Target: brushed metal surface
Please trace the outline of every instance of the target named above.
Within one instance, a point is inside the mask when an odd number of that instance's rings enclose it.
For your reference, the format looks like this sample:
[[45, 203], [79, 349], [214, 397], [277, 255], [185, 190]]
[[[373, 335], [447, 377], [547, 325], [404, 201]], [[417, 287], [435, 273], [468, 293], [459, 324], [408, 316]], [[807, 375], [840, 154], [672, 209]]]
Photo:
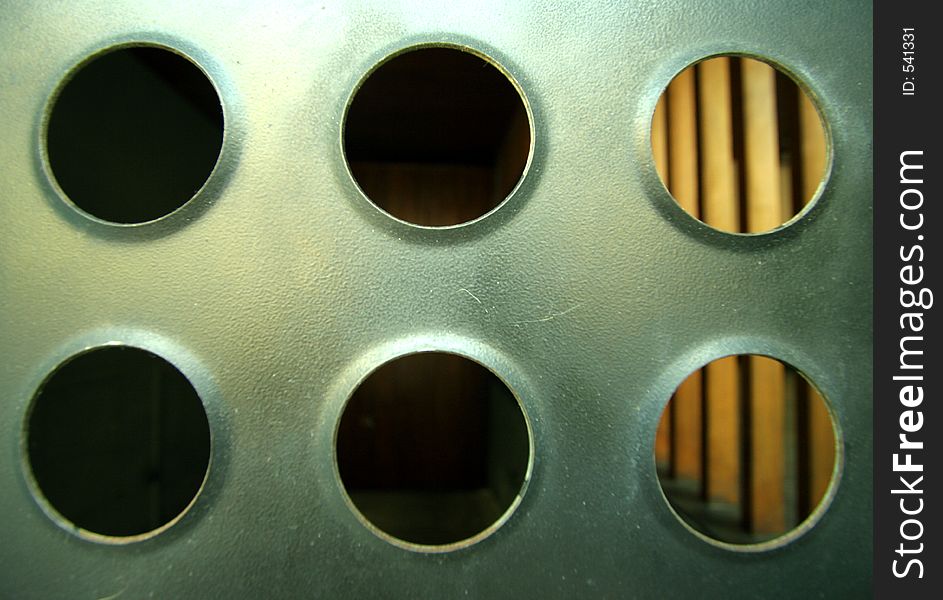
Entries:
[[[2, 5], [0, 36], [0, 353], [0, 596], [21, 598], [184, 597], [594, 597], [863, 595], [871, 583], [871, 7], [865, 2], [818, 3], [799, 8], [780, 2], [465, 2], [85, 2], [71, 5], [41, 0]], [[449, 553], [425, 554], [392, 545], [367, 530], [348, 507], [336, 473], [332, 439], [343, 402], [361, 378], [390, 357], [426, 349], [462, 353], [489, 367], [514, 389], [531, 422], [534, 454], [528, 489], [508, 521], [481, 542]], [[74, 536], [45, 515], [30, 490], [23, 449], [23, 420], [36, 388], [55, 365], [81, 349], [110, 342], [129, 343], [161, 355], [187, 374], [205, 402], [213, 438], [211, 467], [202, 494], [177, 524], [141, 542], [112, 546]], [[731, 352], [769, 354], [802, 370], [829, 400], [843, 444], [839, 481], [813, 527], [784, 544], [744, 551], [713, 545], [692, 534], [672, 513], [658, 486], [652, 450], [658, 419], [674, 388], [694, 369]], [[424, 229], [391, 219], [360, 194], [342, 157], [342, 116], [357, 82], [383, 58], [415, 44], [464, 45], [498, 62], [520, 84], [533, 120], [533, 155], [521, 184], [505, 204], [480, 220], [454, 228]], [[194, 59], [219, 89], [226, 125], [220, 161], [204, 188], [182, 209], [156, 222], [122, 227], [94, 220], [70, 207], [50, 177], [41, 139], [49, 99], [73, 66], [102, 49], [121, 43], [162, 43]], [[673, 76], [698, 59], [725, 52], [762, 56], [800, 80], [823, 112], [831, 150], [830, 171], [815, 203], [785, 227], [760, 235], [721, 234], [687, 215], [668, 195], [654, 170], [649, 127], [656, 100]]]

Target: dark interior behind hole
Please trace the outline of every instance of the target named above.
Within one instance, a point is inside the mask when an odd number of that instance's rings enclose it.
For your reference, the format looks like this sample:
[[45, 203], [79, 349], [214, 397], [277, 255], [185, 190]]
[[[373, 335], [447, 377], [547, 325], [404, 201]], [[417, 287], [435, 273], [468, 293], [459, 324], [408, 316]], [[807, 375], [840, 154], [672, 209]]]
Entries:
[[47, 149], [51, 170], [56, 180], [69, 199], [82, 210], [103, 220], [125, 224], [146, 222], [169, 214], [187, 202], [202, 186], [214, 168], [221, 149], [223, 134], [223, 114], [217, 92], [205, 74], [189, 60], [171, 51], [154, 47], [130, 47], [108, 52], [94, 58], [78, 69], [62, 88], [52, 107], [47, 130]]
[[468, 359], [447, 353], [425, 353], [406, 356], [385, 364], [363, 382], [349, 400], [340, 423], [337, 442], [337, 462], [344, 486], [357, 508], [376, 526], [394, 537], [418, 544], [443, 544], [457, 542], [476, 535], [497, 521], [518, 496], [526, 474], [530, 454], [527, 427], [515, 396], [490, 370]]
[[27, 426], [28, 454], [31, 471], [45, 499], [68, 521], [91, 532], [111, 536], [129, 536], [150, 532], [174, 519], [190, 504], [202, 485], [210, 458], [210, 435], [207, 417], [201, 400], [188, 379], [170, 363], [147, 351], [126, 347], [105, 347], [86, 352], [65, 363], [46, 381], [34, 401]]
[[347, 112], [344, 135], [346, 157], [356, 181], [371, 200], [391, 215], [418, 225], [445, 226], [467, 222], [488, 213], [509, 195], [523, 174], [530, 150], [530, 128], [521, 94], [499, 69], [476, 55], [453, 48], [415, 49], [388, 60], [371, 73], [357, 90]]

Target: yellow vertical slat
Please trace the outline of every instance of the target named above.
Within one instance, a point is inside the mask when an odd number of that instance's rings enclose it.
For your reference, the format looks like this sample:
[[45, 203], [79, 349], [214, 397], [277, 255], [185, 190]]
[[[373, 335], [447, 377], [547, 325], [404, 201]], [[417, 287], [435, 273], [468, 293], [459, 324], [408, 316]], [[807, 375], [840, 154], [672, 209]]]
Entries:
[[[738, 231], [739, 217], [733, 149], [733, 138], [730, 89], [730, 60], [724, 56], [702, 62], [698, 66], [698, 99], [701, 107], [700, 128], [703, 174], [702, 204], [704, 221], [711, 226], [728, 231]], [[705, 388], [707, 437], [706, 444], [708, 471], [704, 474], [708, 500], [738, 503], [740, 496], [740, 444], [739, 377], [736, 357], [728, 357], [713, 362], [705, 368], [706, 382]]]
[[814, 195], [823, 177], [826, 164], [826, 145], [823, 127], [817, 110], [811, 101], [805, 93], [799, 93], [799, 114], [803, 177], [802, 182], [802, 198], [804, 204], [809, 202]]
[[668, 156], [669, 152], [668, 144], [667, 101], [667, 91], [657, 102], [653, 117], [652, 126], [652, 146], [654, 159], [657, 172], [667, 187], [669, 180], [669, 160]]
[[[694, 69], [686, 69], [673, 80], [669, 87], [669, 161], [671, 177], [670, 191], [679, 204], [690, 214], [696, 218], [700, 216], [698, 192], [697, 103]], [[675, 476], [695, 481], [702, 481], [702, 379], [699, 371], [687, 378], [679, 387], [672, 402], [674, 414], [673, 464]]]
[[737, 197], [735, 163], [733, 148], [733, 131], [731, 107], [730, 72], [730, 60], [726, 57], [718, 57], [698, 64], [699, 78], [699, 100], [701, 112], [700, 126], [703, 173], [703, 220], [710, 225], [721, 230], [733, 232], [739, 231], [740, 218]]
[[757, 60], [745, 59], [741, 61], [742, 69], [742, 87], [744, 130], [744, 163], [746, 187], [745, 194], [747, 213], [747, 230], [752, 233], [767, 231], [782, 224], [783, 201], [780, 196], [780, 164], [776, 96], [776, 76], [774, 68]]
[[752, 532], [763, 534], [776, 534], [786, 530], [785, 497], [785, 392], [784, 385], [785, 373], [783, 365], [776, 360], [759, 356], [750, 356], [751, 445], [750, 511]]
[[803, 380], [803, 385], [807, 386], [807, 396], [809, 400], [809, 461], [810, 465], [809, 506], [813, 511], [825, 494], [832, 477], [835, 458], [835, 438], [830, 416], [825, 406], [824, 401], [816, 389]]

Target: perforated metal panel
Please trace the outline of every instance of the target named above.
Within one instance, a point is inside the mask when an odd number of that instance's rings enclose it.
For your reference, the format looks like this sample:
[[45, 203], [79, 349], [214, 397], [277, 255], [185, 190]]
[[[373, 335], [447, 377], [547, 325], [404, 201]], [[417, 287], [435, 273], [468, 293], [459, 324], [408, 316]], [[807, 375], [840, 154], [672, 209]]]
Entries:
[[[871, 558], [871, 26], [869, 3], [691, 2], [558, 3], [554, 2], [144, 3], [114, 0], [100, 3], [6, 2], [0, 22], [0, 344], [0, 597], [469, 597], [858, 596], [869, 590]], [[430, 348], [464, 354], [491, 368], [516, 392], [531, 422], [534, 448], [532, 473], [518, 507], [492, 536], [452, 552], [421, 553], [390, 544], [367, 529], [350, 509], [336, 473], [333, 441], [341, 407], [359, 380], [390, 357]], [[178, 523], [144, 541], [116, 545], [85, 539], [43, 513], [24, 463], [23, 421], [38, 386], [57, 364], [84, 348], [114, 341], [146, 348], [179, 366], [204, 399], [213, 437], [211, 467], [203, 491]], [[674, 389], [692, 370], [731, 352], [768, 354], [795, 366], [817, 385], [829, 402], [842, 441], [839, 470], [824, 508], [791, 539], [746, 551], [712, 545], [693, 533], [670, 511], [657, 482], [652, 451], [659, 415]], [[529, 108], [533, 137], [532, 159], [516, 192], [493, 213], [461, 227], [428, 230], [393, 220], [364, 198], [348, 172], [341, 145], [344, 110], [359, 80], [383, 58], [412, 45], [431, 43], [461, 45], [492, 58], [518, 82]], [[191, 57], [214, 81], [224, 105], [225, 135], [219, 164], [193, 201], [160, 221], [122, 227], [93, 220], [67, 203], [49, 175], [42, 134], [51, 96], [74, 66], [100, 50], [122, 43], [159, 43]], [[788, 226], [757, 236], [722, 234], [691, 218], [669, 197], [653, 167], [649, 128], [656, 100], [673, 76], [697, 59], [728, 52], [761, 56], [797, 78], [817, 103], [827, 126], [832, 162], [817, 200]]]

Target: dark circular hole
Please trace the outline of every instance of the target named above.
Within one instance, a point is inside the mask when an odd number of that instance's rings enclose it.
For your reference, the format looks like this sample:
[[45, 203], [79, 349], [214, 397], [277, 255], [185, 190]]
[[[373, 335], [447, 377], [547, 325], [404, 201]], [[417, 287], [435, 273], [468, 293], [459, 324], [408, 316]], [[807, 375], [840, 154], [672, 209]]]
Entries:
[[357, 388], [344, 410], [337, 434], [337, 462], [342, 482], [353, 504], [370, 523], [393, 538], [419, 545], [444, 545], [469, 540], [501, 520], [519, 496], [528, 473], [530, 454], [529, 432], [521, 406], [509, 388], [488, 369], [469, 359], [446, 353], [423, 353], [404, 356], [382, 365]]
[[349, 106], [344, 129], [344, 150], [353, 176], [368, 198], [384, 211], [404, 221], [423, 226], [448, 226], [471, 221], [495, 209], [511, 192], [523, 174], [530, 152], [531, 134], [526, 109], [520, 93], [503, 72], [479, 56], [453, 48], [433, 47], [409, 51], [384, 62], [362, 83]]
[[664, 411], [655, 440], [655, 461], [662, 490], [677, 514], [694, 529], [714, 540], [741, 545], [762, 543], [787, 535], [807, 520], [823, 502], [833, 479], [837, 457], [837, 435], [827, 404], [816, 388], [794, 369], [773, 358], [755, 355], [721, 357], [692, 374], [680, 385]]
[[150, 532], [171, 522], [191, 504], [204, 482], [210, 458], [210, 429], [202, 401], [188, 379], [169, 362], [145, 350], [119, 346], [108, 346], [85, 352], [64, 363], [49, 376], [34, 399], [26, 428], [29, 467], [40, 491], [49, 505], [73, 526], [104, 536], [132, 536]]
[[49, 164], [54, 177], [71, 202], [86, 213], [106, 221], [123, 224], [147, 222], [169, 214], [189, 201], [209, 177], [218, 159], [223, 137], [223, 114], [217, 92], [205, 74], [189, 60], [171, 51], [155, 47], [128, 47], [100, 54], [80, 67], [61, 89], [52, 107], [46, 135]]

